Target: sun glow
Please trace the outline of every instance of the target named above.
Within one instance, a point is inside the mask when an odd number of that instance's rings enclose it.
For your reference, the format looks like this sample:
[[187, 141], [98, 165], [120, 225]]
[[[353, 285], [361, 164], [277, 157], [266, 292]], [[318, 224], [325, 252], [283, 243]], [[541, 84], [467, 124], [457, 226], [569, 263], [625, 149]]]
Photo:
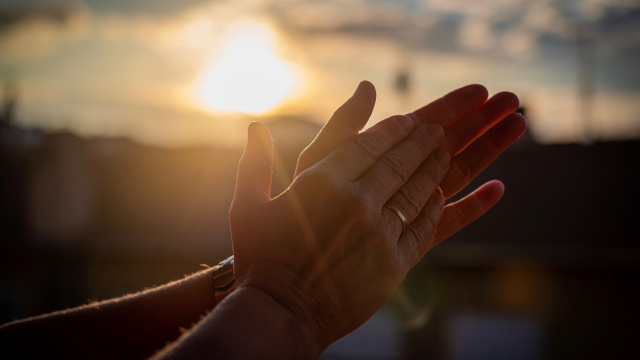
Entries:
[[210, 110], [221, 112], [239, 112], [253, 114], [261, 114], [274, 109], [292, 96], [298, 84], [298, 77], [295, 68], [277, 55], [275, 50], [274, 37], [268, 28], [260, 25], [251, 24], [236, 28], [228, 32], [223, 41], [220, 55], [209, 68], [202, 73], [198, 89], [198, 98], [201, 105]]

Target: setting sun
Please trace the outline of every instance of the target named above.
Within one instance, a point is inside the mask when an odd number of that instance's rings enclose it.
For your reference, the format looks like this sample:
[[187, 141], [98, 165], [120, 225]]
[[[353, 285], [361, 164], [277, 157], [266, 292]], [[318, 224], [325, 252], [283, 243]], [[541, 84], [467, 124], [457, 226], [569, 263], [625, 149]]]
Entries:
[[208, 109], [220, 112], [239, 112], [253, 114], [259, 114], [267, 112], [275, 108], [292, 95], [298, 82], [298, 78], [294, 68], [276, 54], [275, 50], [274, 37], [268, 28], [258, 25], [246, 25], [232, 30], [225, 36], [219, 57], [202, 73], [198, 90], [198, 97], [201, 104]]

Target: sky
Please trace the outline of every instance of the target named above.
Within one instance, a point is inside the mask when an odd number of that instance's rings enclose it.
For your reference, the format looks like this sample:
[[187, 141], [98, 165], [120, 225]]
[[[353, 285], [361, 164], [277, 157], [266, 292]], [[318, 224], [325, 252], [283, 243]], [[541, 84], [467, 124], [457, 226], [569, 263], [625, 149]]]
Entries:
[[[292, 116], [323, 124], [343, 101], [347, 99], [361, 80], [369, 80], [377, 86], [378, 100], [371, 122], [415, 109], [453, 89], [471, 83], [482, 83], [493, 93], [506, 90], [517, 93], [525, 107], [531, 133], [541, 143], [556, 143], [634, 139], [640, 135], [640, 18], [640, 2], [625, 0], [489, 0], [312, 1], [308, 0], [202, 0], [74, 1], [3, 0], [0, 4], [0, 76], [15, 82], [19, 93], [16, 125], [48, 131], [69, 131], [84, 137], [125, 137], [154, 146], [242, 146], [249, 120], [271, 121]], [[396, 86], [399, 74], [408, 77], [408, 87], [400, 89]]]

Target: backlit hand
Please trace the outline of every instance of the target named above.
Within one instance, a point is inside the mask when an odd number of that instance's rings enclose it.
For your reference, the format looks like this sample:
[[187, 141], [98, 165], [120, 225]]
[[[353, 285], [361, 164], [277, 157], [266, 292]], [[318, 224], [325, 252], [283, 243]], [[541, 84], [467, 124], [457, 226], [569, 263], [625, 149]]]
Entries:
[[[513, 112], [519, 107], [519, 100], [514, 94], [506, 92], [500, 93], [487, 100], [488, 94], [487, 89], [480, 85], [470, 85], [454, 91], [407, 115], [413, 118], [416, 127], [428, 123], [443, 126], [446, 135], [442, 147], [453, 156], [450, 169], [440, 185], [444, 192], [446, 198], [450, 198], [462, 189], [508, 147], [523, 134], [526, 128], [526, 121], [521, 115]], [[353, 138], [366, 124], [374, 108], [376, 96], [375, 89], [371, 83], [363, 81], [352, 97], [338, 109], [313, 142], [300, 156], [296, 170], [296, 176], [326, 156], [343, 143]], [[496, 180], [482, 186], [464, 198], [445, 207], [436, 235], [434, 246], [446, 239], [482, 215], [498, 202], [504, 191], [503, 185]]]
[[[320, 351], [330, 343], [361, 325], [385, 303], [412, 267], [431, 246], [444, 204], [444, 197], [432, 194], [449, 169], [450, 155], [439, 149], [446, 136], [439, 125], [416, 126], [410, 116], [396, 116], [382, 121], [366, 131], [347, 140], [310, 168], [299, 174], [288, 189], [275, 199], [270, 198], [273, 157], [272, 141], [268, 130], [260, 123], [250, 124], [248, 143], [239, 165], [236, 190], [230, 214], [237, 286], [261, 290], [282, 305], [298, 319], [302, 328], [311, 329]], [[393, 205], [403, 213], [409, 224], [405, 233], [400, 218], [387, 205]]]

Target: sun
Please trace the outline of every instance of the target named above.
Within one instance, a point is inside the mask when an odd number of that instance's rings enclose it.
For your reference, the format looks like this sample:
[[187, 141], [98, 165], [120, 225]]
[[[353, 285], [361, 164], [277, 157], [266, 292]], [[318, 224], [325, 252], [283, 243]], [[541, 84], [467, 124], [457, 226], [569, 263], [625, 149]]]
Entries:
[[264, 26], [255, 24], [245, 25], [229, 30], [224, 38], [220, 55], [201, 75], [198, 90], [198, 99], [201, 105], [210, 110], [218, 112], [238, 112], [250, 114], [262, 114], [274, 109], [292, 96], [297, 87], [299, 81], [295, 68], [276, 54], [273, 32]]

